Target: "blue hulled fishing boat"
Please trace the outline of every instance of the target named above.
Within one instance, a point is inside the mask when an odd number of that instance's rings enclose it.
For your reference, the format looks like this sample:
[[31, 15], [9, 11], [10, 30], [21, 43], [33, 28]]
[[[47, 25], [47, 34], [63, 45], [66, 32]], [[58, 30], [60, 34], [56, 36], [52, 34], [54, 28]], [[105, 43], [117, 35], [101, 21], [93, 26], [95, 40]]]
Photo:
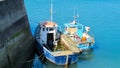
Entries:
[[61, 65], [72, 64], [76, 62], [77, 62], [79, 53], [79, 49], [78, 49], [75, 47], [73, 48], [77, 50], [75, 52], [71, 47], [73, 46], [67, 45], [66, 46], [67, 42], [62, 38], [67, 36], [63, 35], [60, 34], [62, 33], [58, 30], [57, 26], [58, 25], [54, 23], [49, 21], [45, 21], [47, 22], [42, 23], [37, 27], [36, 32], [36, 37], [35, 35], [36, 40], [38, 43], [37, 47], [37, 51], [41, 52], [46, 58], [47, 59], [52, 62], [58, 65]]
[[78, 61], [79, 55], [80, 50], [76, 47], [76, 43], [69, 38], [68, 35], [64, 34], [63, 35], [59, 27], [56, 23], [52, 21], [52, 2], [51, 4], [51, 20], [49, 21], [47, 21], [40, 23], [36, 29], [35, 34], [35, 38], [38, 44], [39, 45], [36, 45], [37, 52], [39, 56], [42, 55], [48, 60], [55, 64], [59, 65], [63, 65], [72, 64]]
[[65, 27], [64, 31], [64, 35], [65, 34], [69, 35], [69, 39], [70, 38], [75, 42], [77, 43], [77, 47], [81, 50], [85, 50], [92, 49], [94, 46], [95, 41], [94, 43], [94, 38], [90, 31], [90, 27], [85, 26], [81, 24], [76, 21], [77, 16], [74, 16], [74, 18], [73, 22], [64, 24], [64, 29]]

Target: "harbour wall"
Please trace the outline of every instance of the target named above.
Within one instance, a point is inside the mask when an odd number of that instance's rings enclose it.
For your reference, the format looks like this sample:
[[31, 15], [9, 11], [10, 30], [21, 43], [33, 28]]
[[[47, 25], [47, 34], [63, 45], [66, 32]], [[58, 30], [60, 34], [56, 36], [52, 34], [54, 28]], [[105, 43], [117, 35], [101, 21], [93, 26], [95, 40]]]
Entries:
[[31, 62], [28, 63], [27, 61], [33, 58], [35, 53], [34, 44], [35, 44], [34, 42], [34, 38], [33, 38], [31, 33], [30, 28], [28, 21], [28, 19], [25, 8], [24, 1], [25, 0], [0, 0], [0, 68], [27, 68], [33, 63]]

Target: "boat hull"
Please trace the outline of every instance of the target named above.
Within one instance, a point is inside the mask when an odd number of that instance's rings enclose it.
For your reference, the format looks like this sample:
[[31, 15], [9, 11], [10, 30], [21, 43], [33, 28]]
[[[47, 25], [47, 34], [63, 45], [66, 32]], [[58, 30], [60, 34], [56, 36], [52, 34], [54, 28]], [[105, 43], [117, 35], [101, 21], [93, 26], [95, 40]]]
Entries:
[[77, 46], [77, 47], [83, 51], [83, 50], [87, 50], [95, 48], [94, 47], [94, 45], [93, 44], [89, 46], [88, 45], [81, 44]]
[[41, 44], [38, 42], [37, 46], [36, 44], [37, 49], [36, 47], [39, 57], [41, 53], [43, 54], [46, 59], [53, 63], [57, 65], [63, 65], [72, 64], [77, 62], [79, 57], [79, 54], [75, 53], [76, 54], [65, 55], [55, 56], [50, 52], [52, 51], [50, 51]]

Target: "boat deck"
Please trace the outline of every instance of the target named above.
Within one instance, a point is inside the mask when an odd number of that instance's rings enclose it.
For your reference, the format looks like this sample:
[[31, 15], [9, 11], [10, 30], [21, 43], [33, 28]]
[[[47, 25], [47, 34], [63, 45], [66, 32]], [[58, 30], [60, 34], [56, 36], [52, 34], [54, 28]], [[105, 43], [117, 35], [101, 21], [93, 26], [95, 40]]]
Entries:
[[62, 40], [72, 52], [79, 53], [80, 51], [77, 47], [77, 43], [75, 42], [71, 39], [70, 38], [70, 37], [65, 34], [61, 35], [61, 38]]
[[69, 51], [60, 51], [56, 52], [52, 52], [53, 55], [56, 56], [68, 55], [73, 54], [73, 52]]

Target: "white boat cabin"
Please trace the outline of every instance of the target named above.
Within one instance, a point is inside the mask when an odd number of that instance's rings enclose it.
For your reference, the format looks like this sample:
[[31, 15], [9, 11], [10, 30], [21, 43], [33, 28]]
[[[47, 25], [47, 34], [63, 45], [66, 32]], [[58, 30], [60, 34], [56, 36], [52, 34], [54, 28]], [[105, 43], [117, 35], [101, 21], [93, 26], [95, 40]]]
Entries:
[[53, 45], [57, 44], [56, 41], [57, 36], [56, 38], [57, 34], [56, 36], [57, 32], [57, 27], [59, 26], [55, 23], [50, 21], [47, 21], [42, 23], [41, 22], [40, 27], [41, 27], [40, 36], [41, 41], [39, 41], [43, 44], [47, 44], [48, 45], [52, 44]]

